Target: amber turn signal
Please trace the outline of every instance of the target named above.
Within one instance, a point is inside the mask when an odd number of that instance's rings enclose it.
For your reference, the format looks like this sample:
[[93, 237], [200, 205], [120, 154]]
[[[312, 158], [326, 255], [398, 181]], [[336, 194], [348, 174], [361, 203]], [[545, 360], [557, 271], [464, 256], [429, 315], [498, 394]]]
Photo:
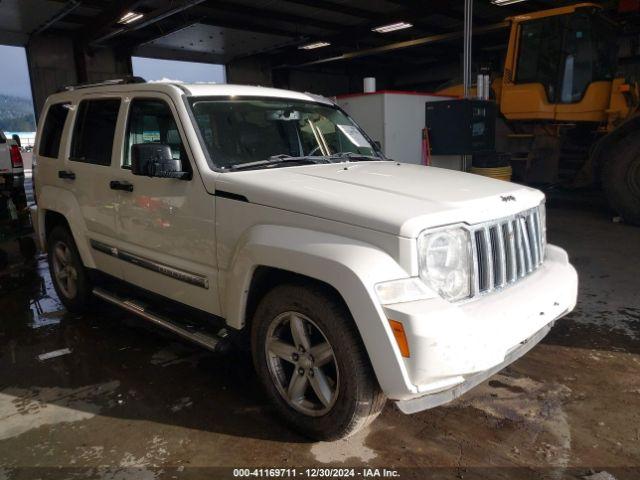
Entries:
[[409, 347], [405, 333], [403, 325], [401, 322], [394, 320], [389, 320], [390, 325], [391, 327], [396, 341], [402, 356], [406, 358], [410, 357], [410, 352]]

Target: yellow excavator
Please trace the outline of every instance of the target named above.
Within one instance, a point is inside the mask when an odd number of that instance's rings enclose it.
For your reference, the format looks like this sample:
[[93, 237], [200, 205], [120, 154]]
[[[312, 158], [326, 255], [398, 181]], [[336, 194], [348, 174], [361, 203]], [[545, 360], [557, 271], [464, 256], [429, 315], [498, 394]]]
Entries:
[[[617, 54], [617, 40], [619, 28], [599, 5], [591, 3], [580, 4], [509, 17], [510, 27], [509, 42], [502, 75], [493, 79], [491, 96], [496, 102], [500, 113], [496, 128], [496, 150], [511, 153], [511, 164], [519, 179], [529, 183], [560, 183], [577, 187], [600, 184], [610, 204], [629, 224], [640, 225], [640, 137], [639, 90], [637, 82], [618, 75]], [[438, 91], [443, 94], [462, 96], [462, 87], [458, 85]]]

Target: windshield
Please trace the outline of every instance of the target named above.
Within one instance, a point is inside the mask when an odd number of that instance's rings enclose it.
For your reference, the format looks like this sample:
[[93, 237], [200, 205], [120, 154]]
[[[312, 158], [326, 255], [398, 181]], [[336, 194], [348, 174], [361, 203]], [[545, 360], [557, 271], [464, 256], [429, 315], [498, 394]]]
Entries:
[[600, 13], [588, 11], [578, 11], [569, 15], [552, 16], [523, 23], [520, 30], [519, 56], [515, 79], [516, 83], [542, 83], [545, 87], [548, 99], [552, 103], [575, 103], [581, 101], [589, 85], [594, 82], [611, 80], [615, 76], [616, 70], [617, 47], [615, 26]]
[[223, 99], [219, 98], [192, 98], [190, 102], [196, 123], [212, 163], [217, 167], [225, 169], [276, 158], [299, 157], [324, 159], [332, 156], [337, 158], [348, 153], [379, 158], [375, 148], [359, 128], [340, 110], [332, 106], [286, 99], [266, 98]]

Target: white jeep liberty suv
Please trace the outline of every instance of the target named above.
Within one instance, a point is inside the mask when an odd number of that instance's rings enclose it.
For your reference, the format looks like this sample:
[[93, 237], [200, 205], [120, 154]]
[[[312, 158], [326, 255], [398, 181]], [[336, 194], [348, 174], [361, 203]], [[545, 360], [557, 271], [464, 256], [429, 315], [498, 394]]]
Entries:
[[337, 439], [355, 432], [376, 417], [388, 397], [406, 414], [448, 403], [524, 354], [545, 336], [555, 321], [575, 307], [578, 278], [563, 249], [546, 244], [544, 194], [520, 185], [442, 169], [397, 163], [384, 158], [376, 144], [331, 100], [310, 94], [251, 86], [146, 83], [136, 78], [97, 85], [71, 87], [48, 98], [38, 127], [35, 174], [38, 205], [31, 210], [38, 241], [46, 249], [56, 291], [70, 312], [86, 312], [94, 295], [213, 350], [243, 338], [250, 345], [257, 374], [276, 410], [293, 427], [314, 439]]

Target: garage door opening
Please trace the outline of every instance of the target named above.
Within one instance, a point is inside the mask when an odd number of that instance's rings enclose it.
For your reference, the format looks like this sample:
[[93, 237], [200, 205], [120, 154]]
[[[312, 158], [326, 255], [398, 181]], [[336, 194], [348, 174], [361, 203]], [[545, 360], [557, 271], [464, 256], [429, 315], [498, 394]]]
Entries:
[[177, 81], [187, 83], [226, 83], [226, 73], [224, 65], [195, 62], [168, 60], [139, 57], [132, 57], [132, 64], [133, 74], [141, 77], [149, 81]]
[[35, 120], [30, 78], [28, 70], [25, 48], [20, 47], [0, 45], [0, 55], [3, 65], [2, 75], [0, 75], [0, 130], [4, 132], [6, 137], [11, 138], [14, 134], [19, 135], [22, 147], [31, 147], [35, 136]]

